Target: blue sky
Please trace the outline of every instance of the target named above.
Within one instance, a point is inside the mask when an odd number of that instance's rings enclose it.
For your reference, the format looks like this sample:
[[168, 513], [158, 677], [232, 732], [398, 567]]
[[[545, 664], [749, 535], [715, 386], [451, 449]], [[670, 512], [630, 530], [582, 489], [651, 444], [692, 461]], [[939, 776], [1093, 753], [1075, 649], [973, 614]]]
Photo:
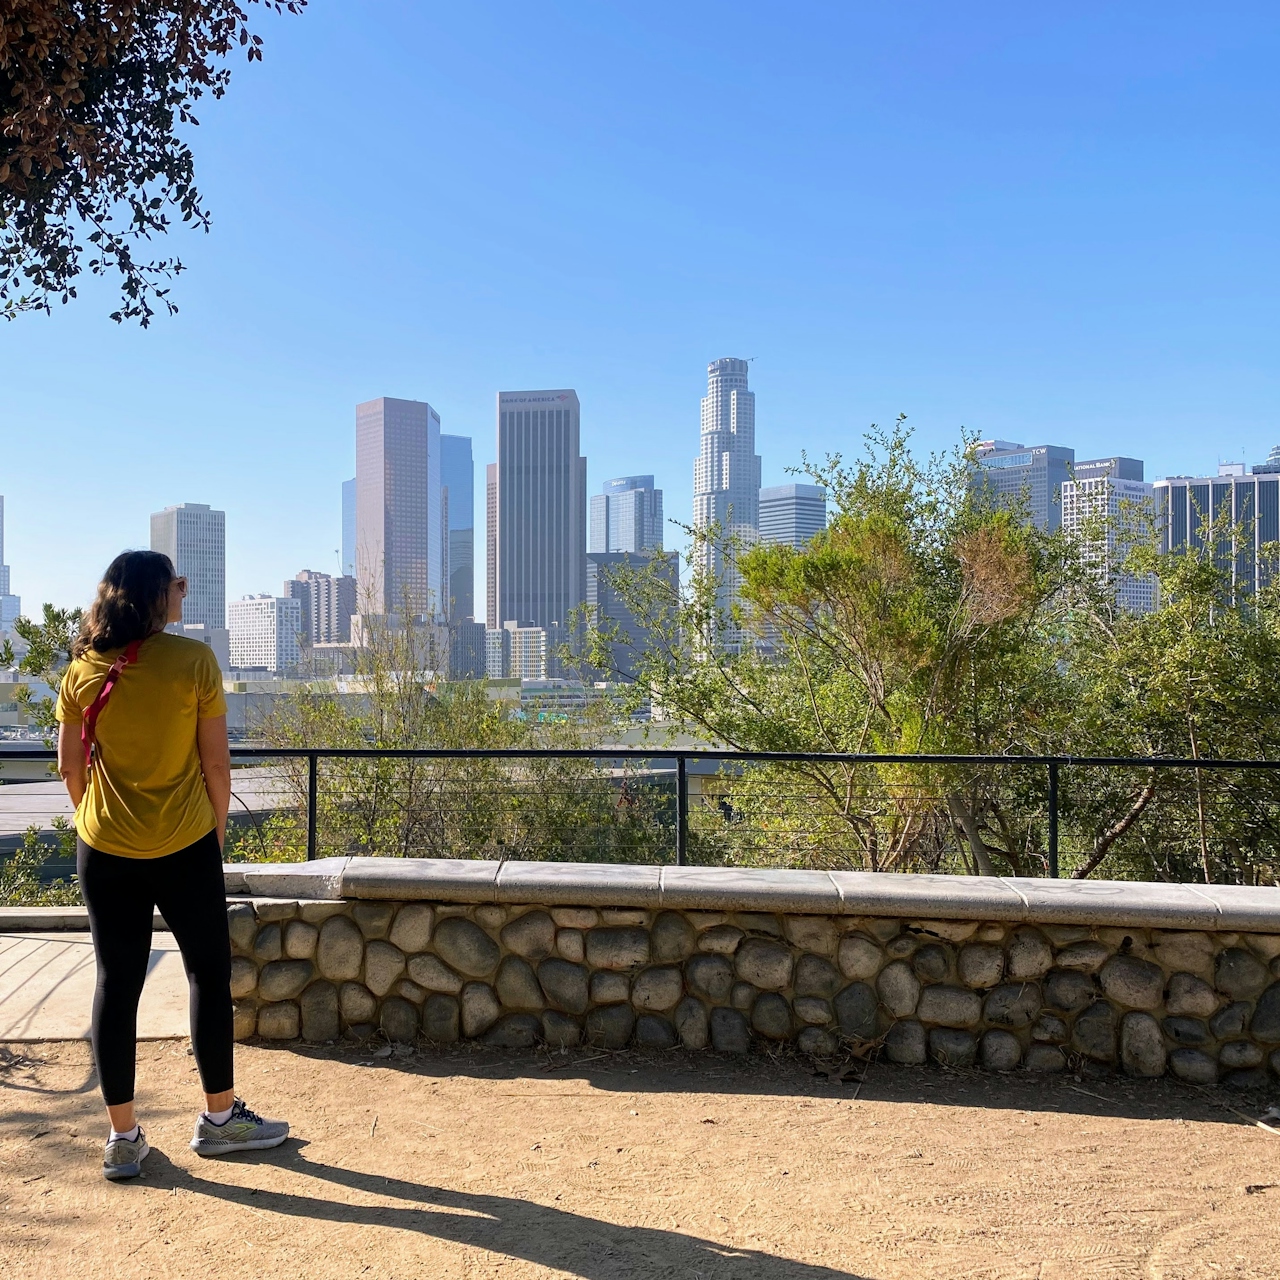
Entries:
[[123, 546], [147, 544], [149, 512], [174, 501], [207, 501], [228, 511], [228, 596], [273, 589], [300, 568], [332, 569], [339, 540], [339, 483], [353, 472], [354, 404], [380, 394], [430, 400], [449, 432], [474, 436], [478, 482], [492, 454], [496, 390], [572, 386], [579, 392], [591, 489], [610, 476], [652, 471], [666, 491], [668, 515], [687, 520], [706, 362], [724, 355], [751, 357], [765, 483], [782, 482], [802, 450], [856, 452], [865, 425], [907, 412], [922, 449], [950, 445], [963, 426], [986, 435], [1145, 458], [1151, 476], [1213, 469], [1221, 457], [1257, 462], [1280, 437], [1277, 113], [1280, 10], [1274, 3], [718, 3], [427, 3], [422, 0], [316, 0], [302, 18], [257, 18], [267, 42], [263, 65], [237, 65], [228, 97], [204, 104], [193, 144], [214, 230], [169, 237], [189, 267], [174, 289], [182, 313], [145, 331], [110, 323], [111, 293], [89, 283], [72, 306], [0, 326], [0, 489], [8, 501], [7, 558], [25, 608], [85, 602], [104, 563]]

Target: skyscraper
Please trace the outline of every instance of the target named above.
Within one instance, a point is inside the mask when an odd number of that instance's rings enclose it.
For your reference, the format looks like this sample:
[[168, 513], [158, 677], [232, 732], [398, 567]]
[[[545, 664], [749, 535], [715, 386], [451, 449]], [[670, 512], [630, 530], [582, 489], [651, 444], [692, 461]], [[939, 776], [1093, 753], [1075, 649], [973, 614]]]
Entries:
[[11, 593], [10, 569], [5, 561], [4, 542], [4, 522], [5, 518], [4, 497], [0, 494], [0, 634], [11, 630], [21, 611], [20, 597]]
[[720, 537], [704, 550], [704, 567], [720, 580], [718, 605], [727, 610], [736, 598], [740, 577], [724, 553], [724, 540], [735, 537], [748, 544], [758, 537], [761, 460], [755, 451], [755, 400], [748, 388], [748, 361], [726, 358], [713, 361], [708, 365], [708, 393], [701, 401], [701, 446], [694, 472], [694, 527], [700, 529], [719, 527]]
[[[1153, 509], [1153, 486], [1143, 480], [1144, 466], [1140, 460], [1122, 457], [1082, 461], [1073, 467], [1073, 477], [1061, 486], [1061, 518], [1063, 530], [1084, 538], [1084, 557], [1102, 584], [1111, 584], [1117, 605], [1131, 613], [1149, 612], [1155, 608], [1157, 584], [1153, 575], [1134, 576], [1121, 568], [1135, 539], [1125, 537], [1126, 512], [1142, 507]], [[1105, 523], [1105, 532], [1091, 527]]]
[[472, 619], [474, 615], [474, 472], [471, 438], [441, 434], [441, 468], [442, 484], [447, 496], [447, 509], [450, 621]]
[[341, 575], [355, 577], [356, 517], [356, 481], [354, 477], [342, 483], [342, 530]]
[[654, 476], [648, 475], [617, 478], [605, 482], [601, 493], [591, 496], [590, 503], [588, 553], [644, 553], [662, 550], [663, 520], [663, 492], [654, 488]]
[[383, 397], [356, 406], [356, 572], [359, 612], [375, 615], [397, 614], [407, 608], [415, 613], [442, 615], [446, 604], [443, 579], [445, 556], [441, 516], [440, 417], [428, 403]]
[[974, 485], [985, 489], [999, 500], [1015, 504], [1025, 503], [1032, 524], [1049, 532], [1055, 532], [1061, 525], [1060, 497], [1062, 485], [1070, 479], [1074, 462], [1074, 450], [1066, 447], [1042, 445], [1029, 447], [1005, 441], [992, 440], [979, 443], [976, 448]]
[[567, 624], [573, 611], [585, 601], [586, 553], [586, 459], [580, 455], [580, 405], [573, 390], [499, 392], [497, 408], [497, 461], [493, 477], [489, 538], [494, 550], [494, 620], [499, 626], [509, 621], [545, 628]]
[[497, 590], [497, 550], [498, 502], [497, 463], [486, 464], [486, 626], [489, 630], [498, 629]]
[[299, 600], [301, 610], [300, 636], [308, 645], [346, 643], [351, 637], [351, 619], [356, 610], [356, 586], [354, 578], [344, 575], [338, 577], [310, 570], [302, 570], [293, 578], [284, 583], [283, 598]]
[[300, 658], [298, 638], [302, 628], [301, 601], [257, 594], [231, 603], [229, 608], [230, 654], [232, 667], [267, 670], [278, 673], [295, 666]]
[[653, 609], [652, 621], [669, 623], [678, 607], [679, 559], [677, 554], [658, 551], [646, 554], [623, 552], [587, 553], [587, 602], [592, 620], [610, 649], [610, 666], [600, 674], [607, 680], [635, 678], [639, 658], [653, 639], [644, 626], [651, 618], [637, 619], [619, 585], [630, 574], [651, 571], [659, 583], [665, 584], [665, 599], [644, 590], [646, 616]]
[[761, 489], [759, 497], [759, 533], [761, 542], [802, 547], [826, 527], [826, 492], [821, 486], [809, 484], [785, 484]]
[[211, 509], [207, 504], [182, 503], [150, 516], [150, 548], [168, 556], [179, 575], [187, 577], [188, 589], [183, 608], [182, 622], [217, 629], [226, 627], [225, 572], [225, 512]]

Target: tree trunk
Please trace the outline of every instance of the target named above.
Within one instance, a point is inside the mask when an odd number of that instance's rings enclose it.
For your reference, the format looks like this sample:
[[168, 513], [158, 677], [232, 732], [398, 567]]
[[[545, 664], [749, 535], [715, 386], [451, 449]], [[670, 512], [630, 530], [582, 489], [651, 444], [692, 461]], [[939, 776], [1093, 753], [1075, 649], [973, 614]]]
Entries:
[[1084, 879], [1098, 867], [1116, 840], [1124, 834], [1145, 809], [1155, 794], [1154, 778], [1142, 791], [1127, 813], [1102, 835], [1096, 843], [1090, 858], [1073, 872], [1071, 878]]
[[964, 833], [979, 875], [995, 876], [997, 873], [992, 863], [986, 846], [981, 837], [973, 812], [958, 795], [949, 795], [947, 799], [948, 808], [953, 818], [960, 826]]

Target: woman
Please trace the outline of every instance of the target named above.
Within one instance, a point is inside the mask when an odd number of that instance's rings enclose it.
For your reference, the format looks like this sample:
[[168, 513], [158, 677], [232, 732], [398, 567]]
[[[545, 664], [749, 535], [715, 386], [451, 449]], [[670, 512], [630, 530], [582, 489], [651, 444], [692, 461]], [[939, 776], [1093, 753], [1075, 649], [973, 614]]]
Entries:
[[97, 963], [97, 983], [92, 1016], [92, 1047], [111, 1126], [103, 1172], [111, 1181], [137, 1176], [149, 1148], [134, 1111], [136, 1014], [149, 960], [153, 913], [157, 906], [181, 948], [189, 981], [192, 1046], [205, 1092], [205, 1109], [197, 1118], [191, 1148], [203, 1156], [277, 1146], [289, 1135], [287, 1123], [260, 1119], [235, 1096], [233, 1085], [233, 1015], [230, 988], [230, 951], [221, 855], [231, 790], [230, 761], [221, 673], [211, 649], [197, 641], [164, 632], [165, 623], [180, 621], [187, 585], [165, 555], [130, 550], [111, 562], [82, 625], [57, 700], [59, 770], [76, 809], [78, 879], [88, 910]]

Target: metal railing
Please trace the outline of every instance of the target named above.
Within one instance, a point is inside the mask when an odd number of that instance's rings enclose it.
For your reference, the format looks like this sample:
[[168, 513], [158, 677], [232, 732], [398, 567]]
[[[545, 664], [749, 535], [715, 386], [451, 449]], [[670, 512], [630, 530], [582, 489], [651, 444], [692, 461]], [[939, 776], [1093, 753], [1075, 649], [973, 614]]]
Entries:
[[[234, 747], [232, 761], [303, 759], [307, 765], [306, 808], [307, 858], [312, 861], [317, 855], [319, 762], [326, 759], [363, 760], [522, 760], [576, 759], [592, 762], [673, 762], [675, 774], [675, 865], [688, 865], [689, 835], [689, 763], [716, 762], [722, 764], [936, 765], [981, 768], [1044, 768], [1046, 777], [1047, 842], [1047, 870], [1050, 878], [1059, 877], [1060, 770], [1064, 767], [1255, 771], [1280, 769], [1280, 760], [1245, 760], [1053, 755], [992, 755], [765, 752], [639, 748], [589, 748], [548, 750], [536, 748], [375, 748]], [[56, 760], [56, 753], [47, 747], [0, 749], [0, 760]]]

